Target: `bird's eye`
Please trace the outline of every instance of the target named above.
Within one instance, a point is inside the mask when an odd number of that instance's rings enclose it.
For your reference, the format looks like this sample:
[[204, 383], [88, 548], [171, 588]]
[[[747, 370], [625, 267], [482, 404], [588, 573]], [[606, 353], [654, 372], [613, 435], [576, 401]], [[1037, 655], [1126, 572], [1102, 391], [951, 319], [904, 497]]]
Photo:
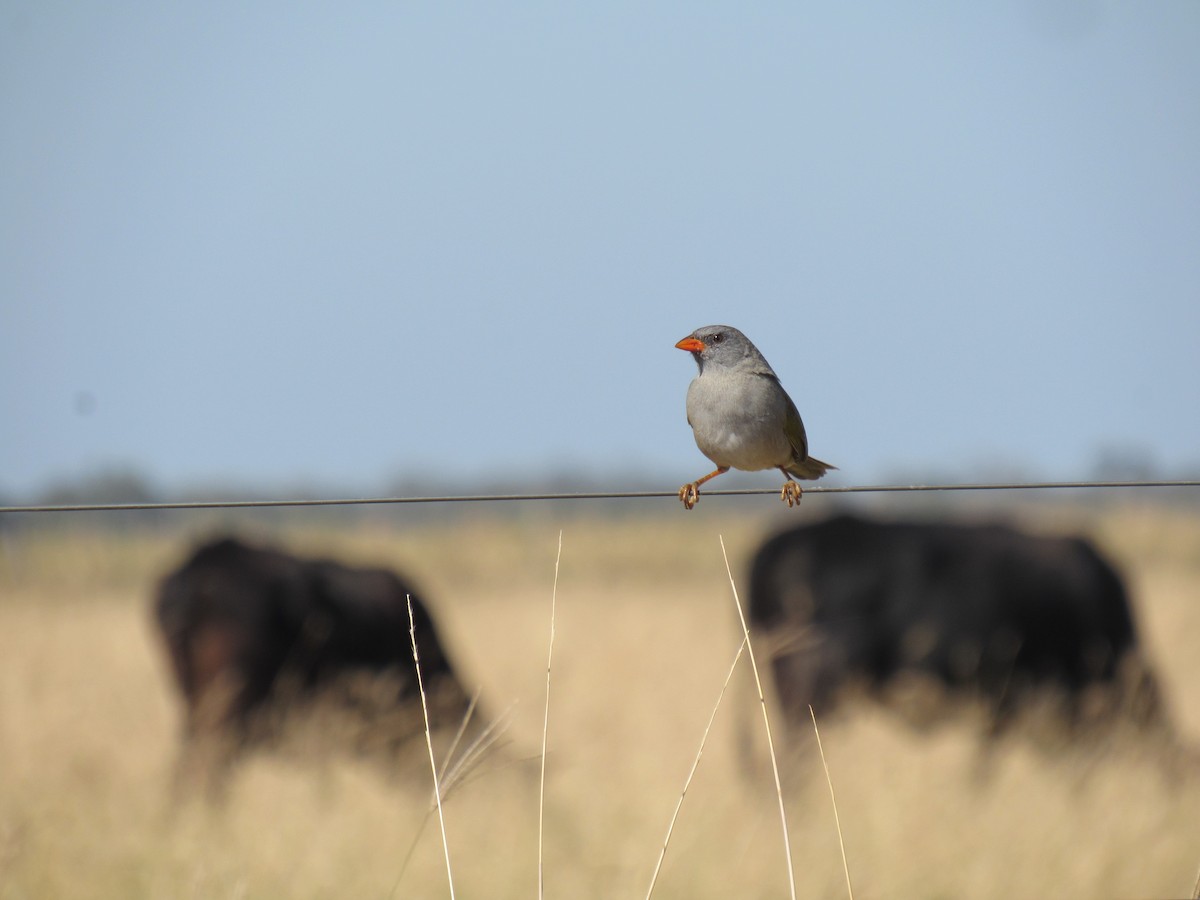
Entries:
[[723, 333], [718, 332], [713, 335], [710, 339], [712, 343], [720, 343], [724, 337]]

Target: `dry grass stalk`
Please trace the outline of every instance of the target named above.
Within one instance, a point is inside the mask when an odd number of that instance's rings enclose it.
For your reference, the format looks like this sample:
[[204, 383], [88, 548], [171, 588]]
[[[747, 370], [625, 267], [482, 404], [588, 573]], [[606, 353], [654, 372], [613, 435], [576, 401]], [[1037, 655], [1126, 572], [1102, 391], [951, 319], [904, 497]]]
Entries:
[[439, 800], [444, 803], [458, 786], [465, 783], [469, 775], [476, 769], [487, 753], [494, 749], [510, 723], [512, 712], [512, 705], [499, 717], [490, 723], [471, 741], [456, 759], [454, 755], [478, 703], [479, 691], [476, 691], [443, 760], [438, 790], [431, 798], [425, 813], [404, 857], [389, 896], [394, 898], [431, 815], [438, 809]]
[[424, 689], [417, 642], [415, 632], [415, 623], [411, 596], [407, 596], [407, 602], [410, 625], [410, 637], [424, 720], [426, 741], [433, 780], [443, 847], [445, 856], [450, 897], [454, 900], [455, 895], [452, 870], [441, 800], [441, 790], [432, 741], [426, 695]]
[[738, 663], [747, 645], [747, 639], [743, 637], [728, 672], [703, 734], [698, 751], [695, 757], [670, 821], [650, 883], [646, 896], [647, 900], [650, 900], [667, 851], [668, 846], [680, 811], [690, 785], [696, 772], [710, 732], [720, 706]]
[[790, 893], [791, 899], [795, 900], [797, 893], [792, 854], [781, 781], [764, 691], [756, 662], [747, 624], [730, 566], [723, 536], [719, 536], [720, 543], [737, 613], [741, 624], [751, 664], [760, 703], [776, 789], [786, 856]]
[[[443, 763], [441, 782], [441, 797], [444, 802], [457, 786], [465, 782], [467, 778], [478, 766], [486, 755], [499, 744], [501, 736], [506, 732], [512, 717], [512, 704], [501, 715], [487, 725], [465, 748], [457, 758], [453, 757], [454, 745], [459, 742], [471, 712], [469, 708], [449, 751]], [[429, 809], [433, 809], [432, 801]]]
[[556, 598], [562, 545], [562, 530], [559, 533], [552, 595], [549, 645], [546, 672], [546, 688], [541, 755], [539, 799], [538, 856], [538, 896], [540, 900], [544, 894], [544, 880], [543, 857], [545, 778], [548, 726], [551, 670], [555, 632]]
[[449, 792], [449, 787], [445, 785], [446, 774], [450, 765], [454, 758], [454, 754], [465, 733], [471, 719], [477, 706], [481, 690], [477, 688], [471, 699], [454, 736], [444, 755], [441, 767], [444, 792]]
[[823, 749], [814, 710], [810, 703], [809, 710], [812, 718], [817, 744], [832, 802], [842, 859], [849, 897], [853, 900], [853, 891], [847, 857], [833, 785]]

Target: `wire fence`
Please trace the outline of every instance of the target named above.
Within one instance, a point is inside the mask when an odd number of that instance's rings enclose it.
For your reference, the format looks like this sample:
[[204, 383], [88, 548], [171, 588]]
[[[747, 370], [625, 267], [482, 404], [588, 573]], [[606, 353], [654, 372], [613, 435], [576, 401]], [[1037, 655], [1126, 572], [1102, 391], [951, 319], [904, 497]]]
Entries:
[[[590, 491], [586, 492], [562, 492], [452, 495], [432, 496], [292, 499], [213, 500], [118, 503], [0, 505], [0, 513], [43, 513], [166, 510], [189, 510], [427, 504], [660, 499], [678, 499], [678, 491]], [[889, 484], [881, 485], [805, 487], [804, 494], [851, 494], [929, 492], [1075, 490], [1157, 488], [1200, 488], [1200, 480], [1177, 479], [1173, 480], [1115, 480], [941, 484]], [[747, 488], [704, 491], [704, 498], [755, 495], [778, 495], [778, 488]]]

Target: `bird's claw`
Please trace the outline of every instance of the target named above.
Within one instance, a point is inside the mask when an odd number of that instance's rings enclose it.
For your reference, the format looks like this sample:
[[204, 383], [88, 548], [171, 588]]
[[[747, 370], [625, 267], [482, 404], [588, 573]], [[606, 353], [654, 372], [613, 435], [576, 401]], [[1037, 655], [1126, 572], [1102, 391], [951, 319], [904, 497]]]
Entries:
[[699, 488], [697, 482], [692, 482], [681, 487], [678, 495], [685, 508], [689, 510], [694, 508], [699, 498]]
[[791, 507], [799, 505], [802, 497], [802, 489], [796, 482], [788, 480], [783, 486], [781, 490], [781, 500]]

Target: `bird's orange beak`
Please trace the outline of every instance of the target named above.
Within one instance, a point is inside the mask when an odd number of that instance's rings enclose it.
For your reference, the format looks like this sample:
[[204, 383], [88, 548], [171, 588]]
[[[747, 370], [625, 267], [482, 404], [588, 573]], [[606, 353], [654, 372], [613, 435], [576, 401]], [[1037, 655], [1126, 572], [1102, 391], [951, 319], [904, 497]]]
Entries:
[[690, 336], [681, 340], [675, 344], [676, 348], [694, 353], [701, 352], [706, 349], [706, 345], [698, 339]]

